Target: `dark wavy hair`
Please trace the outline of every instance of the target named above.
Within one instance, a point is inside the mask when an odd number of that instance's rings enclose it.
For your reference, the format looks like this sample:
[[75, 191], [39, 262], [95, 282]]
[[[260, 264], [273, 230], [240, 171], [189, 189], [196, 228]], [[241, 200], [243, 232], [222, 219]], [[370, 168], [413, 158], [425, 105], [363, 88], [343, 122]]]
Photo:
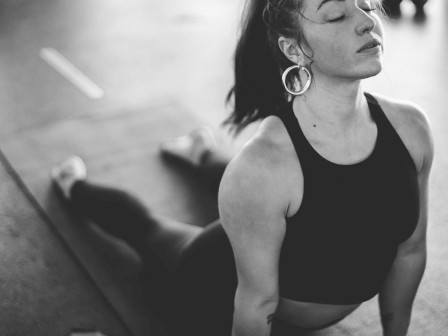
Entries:
[[[236, 49], [234, 57], [234, 85], [229, 92], [226, 99], [227, 103], [231, 103], [233, 97], [233, 113], [224, 121], [224, 125], [229, 125], [236, 134], [249, 124], [253, 122], [278, 112], [288, 100], [288, 95], [284, 89], [281, 79], [281, 74], [285, 69], [294, 64], [283, 54], [278, 45], [279, 36], [296, 39], [299, 46], [305, 46], [307, 50], [311, 50], [303, 34], [300, 24], [301, 11], [305, 0], [248, 0], [243, 12], [242, 31]], [[373, 4], [378, 8], [381, 8], [381, 0], [372, 0]], [[312, 59], [312, 55], [305, 54], [308, 58]]]

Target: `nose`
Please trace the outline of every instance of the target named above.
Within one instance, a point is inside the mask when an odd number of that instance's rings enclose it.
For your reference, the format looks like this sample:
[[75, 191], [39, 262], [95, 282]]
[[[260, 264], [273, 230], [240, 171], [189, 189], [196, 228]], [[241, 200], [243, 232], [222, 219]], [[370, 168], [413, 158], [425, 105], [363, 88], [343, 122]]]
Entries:
[[359, 21], [356, 26], [356, 33], [359, 35], [363, 35], [367, 33], [370, 33], [375, 28], [376, 24], [375, 20], [367, 13], [365, 11], [361, 10], [360, 9]]

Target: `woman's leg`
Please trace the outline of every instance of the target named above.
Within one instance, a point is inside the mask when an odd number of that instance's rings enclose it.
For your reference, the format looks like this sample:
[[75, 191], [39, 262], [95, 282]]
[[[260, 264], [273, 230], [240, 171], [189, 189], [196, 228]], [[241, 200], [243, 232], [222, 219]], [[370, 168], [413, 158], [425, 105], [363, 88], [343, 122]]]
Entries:
[[153, 253], [159, 258], [165, 268], [172, 273], [177, 267], [180, 255], [185, 245], [202, 231], [202, 228], [159, 217], [153, 216], [147, 208], [137, 198], [122, 190], [97, 185], [86, 181], [86, 170], [84, 162], [79, 157], [71, 157], [53, 169], [51, 173], [53, 180], [69, 203], [82, 213], [91, 219], [104, 230], [117, 237], [122, 239], [135, 249], [143, 257]]
[[186, 245], [179, 262], [179, 266], [175, 273], [174, 282], [176, 301], [176, 324], [173, 331], [173, 335], [193, 335], [204, 336], [208, 335], [227, 336], [231, 334], [234, 300], [237, 283], [236, 268], [232, 248], [225, 232], [220, 222], [216, 221], [208, 226], [194, 239]]
[[[218, 220], [203, 229], [163, 218], [154, 218], [146, 207], [133, 196], [121, 190], [100, 186], [84, 181], [74, 183], [71, 193], [71, 203], [106, 231], [124, 240], [138, 251], [146, 265], [143, 274], [145, 289], [153, 311], [157, 312], [167, 326], [174, 325], [171, 330], [174, 335], [230, 335], [233, 315], [233, 301], [237, 284], [237, 278], [233, 252], [225, 231]], [[273, 335], [283, 336], [296, 335], [299, 329], [276, 319], [273, 326]], [[166, 275], [164, 269], [174, 276]]]
[[[173, 289], [176, 288], [176, 329], [172, 331], [174, 335], [223, 336], [231, 335], [234, 306], [234, 299], [237, 286], [237, 275], [233, 251], [229, 240], [219, 220], [209, 225], [197, 236], [186, 245], [179, 262], [179, 266], [175, 273]], [[297, 336], [302, 335], [303, 330], [279, 319], [274, 319], [271, 335], [276, 336]], [[311, 335], [309, 332], [303, 335]]]
[[153, 216], [147, 208], [134, 196], [122, 190], [98, 185], [85, 181], [78, 181], [72, 188], [70, 201], [79, 211], [91, 219], [105, 231], [123, 240], [135, 249], [143, 257], [153, 252], [157, 256], [168, 271], [173, 272], [177, 267], [180, 256], [185, 246], [201, 232], [202, 228], [159, 217]]
[[[237, 281], [232, 249], [220, 222], [214, 223], [203, 229], [198, 227], [160, 218], [155, 218], [141, 202], [131, 195], [123, 191], [93, 184], [85, 181], [85, 166], [78, 161], [78, 167], [73, 167], [73, 162], [62, 165], [51, 175], [70, 203], [106, 231], [124, 240], [138, 251], [145, 265], [142, 277], [149, 301], [168, 326], [172, 326], [174, 335], [229, 335], [233, 313], [233, 301]], [[80, 165], [84, 170], [84, 174], [79, 175]]]
[[201, 175], [212, 190], [217, 194], [222, 177], [230, 159], [225, 153], [221, 152], [217, 149], [208, 151], [204, 154], [199, 170]]

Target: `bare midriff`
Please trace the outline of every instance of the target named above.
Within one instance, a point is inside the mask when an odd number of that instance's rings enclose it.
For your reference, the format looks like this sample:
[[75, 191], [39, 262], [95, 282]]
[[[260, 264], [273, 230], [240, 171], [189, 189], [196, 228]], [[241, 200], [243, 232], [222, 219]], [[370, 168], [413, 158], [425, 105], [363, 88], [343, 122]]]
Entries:
[[361, 304], [345, 305], [338, 305], [314, 303], [302, 302], [292, 300], [281, 297], [275, 316], [287, 322], [304, 329], [318, 329], [327, 327], [341, 320], [355, 310]]

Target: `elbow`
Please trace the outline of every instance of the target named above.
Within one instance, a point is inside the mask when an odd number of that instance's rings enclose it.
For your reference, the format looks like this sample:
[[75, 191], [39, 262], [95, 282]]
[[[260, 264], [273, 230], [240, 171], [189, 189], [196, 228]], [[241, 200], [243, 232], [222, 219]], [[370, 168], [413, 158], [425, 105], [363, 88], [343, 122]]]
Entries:
[[263, 309], [264, 311], [268, 311], [272, 314], [276, 312], [279, 303], [279, 299], [278, 295], [273, 295], [271, 296], [263, 296], [261, 297], [257, 300], [253, 302], [254, 305], [259, 308]]
[[427, 252], [427, 245], [426, 236], [424, 235], [420, 235], [418, 236], [412, 237], [407, 240], [400, 245], [398, 253], [403, 256], [426, 256]]
[[410, 269], [419, 270], [423, 273], [426, 267], [427, 255], [427, 251], [426, 244], [415, 244], [415, 245], [400, 249], [400, 250], [397, 256], [396, 263], [401, 267], [405, 267], [406, 269]]
[[426, 259], [427, 252], [427, 248], [426, 241], [420, 241], [412, 244], [405, 245], [400, 248], [399, 255], [405, 257], [418, 258], [422, 258]]

